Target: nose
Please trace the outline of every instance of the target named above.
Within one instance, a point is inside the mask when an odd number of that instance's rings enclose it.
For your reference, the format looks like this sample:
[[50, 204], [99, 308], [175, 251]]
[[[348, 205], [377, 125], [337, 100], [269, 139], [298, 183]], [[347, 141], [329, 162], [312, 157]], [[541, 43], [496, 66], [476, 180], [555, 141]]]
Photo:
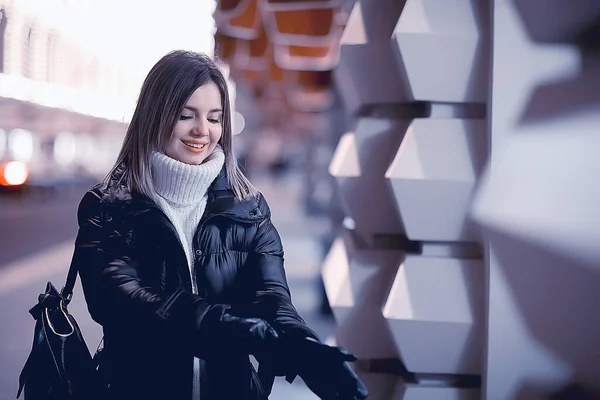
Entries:
[[192, 133], [193, 134], [197, 136], [208, 136], [209, 134], [209, 126], [208, 121], [205, 120], [207, 119], [199, 118], [196, 120], [199, 121], [195, 125], [194, 129]]

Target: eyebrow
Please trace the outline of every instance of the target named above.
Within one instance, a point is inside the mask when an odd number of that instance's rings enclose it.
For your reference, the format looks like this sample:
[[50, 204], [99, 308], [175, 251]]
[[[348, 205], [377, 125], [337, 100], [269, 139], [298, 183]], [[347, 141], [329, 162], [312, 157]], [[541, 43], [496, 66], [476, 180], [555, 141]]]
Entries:
[[[196, 108], [192, 106], [186, 105], [184, 108], [196, 113], [199, 113], [199, 110]], [[222, 112], [222, 109], [220, 108], [210, 109], [209, 113], [218, 112]]]

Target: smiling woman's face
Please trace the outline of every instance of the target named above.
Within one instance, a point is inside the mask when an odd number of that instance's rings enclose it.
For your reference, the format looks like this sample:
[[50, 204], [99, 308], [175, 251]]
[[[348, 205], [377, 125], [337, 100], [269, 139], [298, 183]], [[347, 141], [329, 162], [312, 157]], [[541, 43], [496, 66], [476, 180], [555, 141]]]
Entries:
[[175, 126], [170, 139], [165, 148], [165, 154], [170, 157], [186, 164], [198, 165], [204, 162], [214, 150], [222, 135], [222, 121], [223, 115], [220, 91], [215, 83], [211, 82], [196, 89], [186, 104]]

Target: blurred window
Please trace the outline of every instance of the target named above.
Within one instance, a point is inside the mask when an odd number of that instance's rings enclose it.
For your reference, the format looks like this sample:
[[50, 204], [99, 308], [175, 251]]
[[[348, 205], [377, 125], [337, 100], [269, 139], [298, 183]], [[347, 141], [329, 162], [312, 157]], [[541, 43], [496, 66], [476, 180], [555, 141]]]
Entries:
[[0, 73], [4, 73], [4, 62], [5, 44], [4, 46], [5, 40], [5, 33], [8, 22], [6, 14], [6, 10], [0, 8]]
[[76, 155], [76, 138], [72, 133], [68, 132], [62, 132], [55, 138], [54, 145], [54, 158], [57, 163], [62, 166], [67, 166], [71, 164], [75, 159]]
[[46, 81], [51, 83], [55, 81], [55, 60], [56, 38], [56, 34], [52, 32], [48, 35], [47, 39], [46, 54]]
[[12, 154], [15, 160], [19, 161], [28, 162], [31, 160], [33, 153], [33, 146], [34, 148], [33, 138], [32, 134], [28, 131], [21, 129], [15, 129], [9, 134], [8, 139], [8, 147]]
[[2, 159], [3, 158], [6, 151], [6, 147], [7, 147], [6, 143], [7, 141], [7, 137], [6, 132], [2, 129], [0, 127], [0, 159]]
[[28, 78], [32, 77], [32, 33], [33, 30], [31, 26], [27, 26], [25, 33], [25, 40], [23, 48], [22, 69], [22, 76]]

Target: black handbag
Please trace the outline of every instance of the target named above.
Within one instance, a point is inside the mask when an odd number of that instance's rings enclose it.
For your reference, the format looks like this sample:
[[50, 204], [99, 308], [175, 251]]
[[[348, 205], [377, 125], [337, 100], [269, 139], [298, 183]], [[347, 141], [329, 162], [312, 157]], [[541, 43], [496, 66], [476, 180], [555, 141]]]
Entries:
[[39, 295], [38, 303], [28, 311], [36, 321], [32, 349], [19, 378], [18, 399], [23, 392], [25, 400], [89, 400], [102, 399], [105, 395], [103, 391], [105, 386], [100, 377], [97, 362], [101, 351], [97, 351], [96, 355], [92, 357], [83, 337], [80, 329], [74, 318], [68, 311], [67, 307], [72, 297], [72, 293], [77, 275], [77, 268], [72, 260], [65, 285], [60, 294], [49, 281], [46, 286], [45, 292]]

